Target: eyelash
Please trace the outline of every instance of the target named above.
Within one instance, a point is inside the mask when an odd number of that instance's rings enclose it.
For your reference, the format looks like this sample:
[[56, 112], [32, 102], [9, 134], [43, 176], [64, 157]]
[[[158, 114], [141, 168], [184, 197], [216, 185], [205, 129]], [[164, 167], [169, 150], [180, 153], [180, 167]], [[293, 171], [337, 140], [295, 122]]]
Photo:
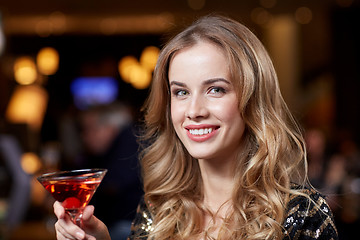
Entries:
[[[190, 93], [185, 89], [175, 89], [172, 91], [172, 95], [176, 96], [177, 97], [182, 97], [187, 95]], [[213, 93], [213, 94], [217, 94], [222, 93], [222, 94], [227, 92], [225, 88], [221, 87], [215, 87], [213, 86], [208, 89], [207, 93], [212, 93], [212, 91], [216, 91], [214, 92]]]
[[187, 91], [183, 89], [174, 89], [172, 92], [173, 95], [176, 96], [184, 96], [188, 94], [188, 91]]
[[210, 92], [214, 90], [216, 90], [215, 94], [216, 93], [226, 93], [226, 89], [222, 87], [210, 87], [208, 92]]

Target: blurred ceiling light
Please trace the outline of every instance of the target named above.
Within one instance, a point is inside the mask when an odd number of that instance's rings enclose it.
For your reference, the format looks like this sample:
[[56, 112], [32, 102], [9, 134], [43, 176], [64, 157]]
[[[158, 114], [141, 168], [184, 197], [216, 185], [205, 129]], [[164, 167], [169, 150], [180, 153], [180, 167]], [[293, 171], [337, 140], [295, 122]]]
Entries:
[[311, 22], [312, 18], [312, 12], [309, 8], [305, 7], [299, 7], [295, 12], [295, 19], [298, 23], [303, 24], [307, 24]]
[[154, 69], [156, 65], [157, 61], [160, 51], [160, 49], [154, 46], [149, 46], [144, 49], [140, 57], [140, 64], [147, 69], [152, 72]]
[[[60, 12], [55, 12], [50, 15], [12, 15], [8, 17], [4, 23], [4, 33], [9, 35], [16, 34], [24, 35], [31, 34], [37, 34], [42, 37], [46, 37], [52, 34], [61, 34], [65, 33], [72, 34], [101, 34], [102, 29], [98, 26], [106, 16], [100, 15], [66, 15]], [[116, 24], [115, 34], [161, 34], [172, 28], [175, 18], [173, 14], [168, 12], [157, 14], [125, 15], [115, 15], [110, 17]]]
[[40, 50], [37, 55], [37, 64], [39, 71], [40, 72], [45, 75], [53, 75], [58, 70], [59, 60], [59, 55], [56, 49], [49, 47], [45, 47]]
[[135, 65], [131, 70], [130, 77], [132, 86], [137, 89], [143, 89], [147, 88], [150, 84], [151, 82], [152, 76], [151, 72], [144, 68], [139, 65]]
[[52, 32], [52, 28], [51, 23], [47, 18], [45, 18], [38, 21], [37, 22], [35, 28], [36, 33], [41, 37], [46, 37], [50, 36], [51, 32]]
[[118, 68], [120, 75], [125, 82], [130, 83], [130, 75], [132, 67], [135, 66], [139, 64], [138, 60], [136, 58], [132, 56], [125, 56], [119, 61]]
[[66, 27], [67, 23], [66, 16], [65, 14], [59, 11], [54, 11], [56, 12], [51, 13], [49, 17], [49, 21], [51, 22], [52, 29], [52, 33], [58, 34], [62, 34], [66, 31]]
[[272, 16], [268, 11], [263, 8], [254, 8], [251, 13], [251, 17], [252, 21], [259, 25], [265, 25], [269, 23], [272, 19]]
[[22, 85], [26, 85], [31, 84], [35, 82], [37, 78], [37, 73], [36, 66], [33, 59], [29, 57], [20, 57], [15, 60], [14, 67], [14, 77], [17, 82]]
[[9, 122], [14, 123], [23, 123], [27, 124], [34, 130], [39, 130], [41, 127], [46, 109], [47, 105], [48, 95], [46, 91], [42, 87], [35, 85], [31, 85], [27, 86], [17, 86], [14, 92], [11, 97], [8, 105], [6, 111], [6, 117]]
[[194, 10], [198, 10], [202, 9], [205, 5], [206, 0], [187, 0], [189, 7]]
[[107, 35], [111, 35], [116, 33], [117, 29], [117, 24], [116, 19], [108, 18], [104, 19], [100, 22], [100, 30], [103, 34]]
[[262, 6], [265, 8], [271, 8], [275, 6], [277, 2], [277, 0], [260, 0], [261, 7]]
[[24, 153], [21, 158], [21, 165], [24, 171], [29, 174], [34, 174], [41, 169], [42, 164], [40, 159], [36, 154], [31, 152], [26, 152], [28, 153]]

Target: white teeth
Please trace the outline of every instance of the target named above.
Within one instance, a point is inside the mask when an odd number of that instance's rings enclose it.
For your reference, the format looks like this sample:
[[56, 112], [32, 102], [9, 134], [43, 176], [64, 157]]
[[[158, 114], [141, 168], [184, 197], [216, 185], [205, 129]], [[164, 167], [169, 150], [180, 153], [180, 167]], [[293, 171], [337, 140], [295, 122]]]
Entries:
[[211, 133], [213, 129], [211, 128], [205, 128], [203, 129], [191, 129], [189, 130], [190, 134], [194, 135], [198, 135], [200, 136], [202, 135]]

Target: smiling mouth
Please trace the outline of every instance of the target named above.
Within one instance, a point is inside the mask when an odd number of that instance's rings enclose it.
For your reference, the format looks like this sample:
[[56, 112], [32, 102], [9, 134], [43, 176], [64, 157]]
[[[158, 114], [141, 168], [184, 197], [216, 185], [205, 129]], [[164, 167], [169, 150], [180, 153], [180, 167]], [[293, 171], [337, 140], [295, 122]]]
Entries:
[[212, 128], [202, 128], [200, 129], [188, 129], [188, 130], [191, 135], [200, 136], [201, 136], [212, 133], [214, 129]]

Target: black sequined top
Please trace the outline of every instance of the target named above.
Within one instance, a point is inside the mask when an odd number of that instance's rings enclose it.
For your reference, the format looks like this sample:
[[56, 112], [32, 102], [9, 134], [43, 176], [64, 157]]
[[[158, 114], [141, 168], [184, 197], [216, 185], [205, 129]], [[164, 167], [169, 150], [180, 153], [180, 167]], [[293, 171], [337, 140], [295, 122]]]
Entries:
[[[319, 207], [315, 207], [316, 205], [305, 197], [301, 196], [292, 196], [288, 205], [287, 214], [283, 224], [284, 228], [284, 240], [311, 240], [315, 239], [322, 240], [338, 240], [338, 234], [334, 222], [332, 213], [323, 196], [314, 190], [312, 189], [303, 189], [302, 191], [310, 196], [310, 197]], [[131, 232], [128, 240], [142, 239], [146, 240], [149, 232], [153, 230], [152, 223], [152, 216], [148, 208], [143, 199], [138, 206], [137, 213], [132, 225]]]

